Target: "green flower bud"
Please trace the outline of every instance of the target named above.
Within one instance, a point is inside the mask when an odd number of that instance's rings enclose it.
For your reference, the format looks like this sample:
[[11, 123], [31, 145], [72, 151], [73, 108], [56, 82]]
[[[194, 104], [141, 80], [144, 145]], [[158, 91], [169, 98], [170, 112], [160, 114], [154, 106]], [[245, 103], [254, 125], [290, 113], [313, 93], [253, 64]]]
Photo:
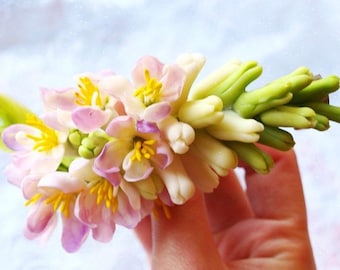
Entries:
[[303, 107], [281, 106], [276, 107], [276, 108], [263, 112], [260, 116], [261, 121], [265, 124], [270, 126], [283, 127], [292, 127], [298, 129], [310, 128], [314, 128], [316, 124], [316, 120], [315, 118], [316, 114], [311, 108], [307, 107]]
[[290, 84], [290, 92], [294, 93], [298, 92], [307, 86], [312, 82], [314, 78], [313, 75], [307, 67], [299, 67], [299, 68], [292, 72], [273, 81], [272, 83], [286, 83]]
[[240, 65], [240, 67], [234, 72], [224, 81], [214, 89], [213, 88], [212, 94], [219, 96], [222, 100], [225, 108], [231, 107], [235, 100], [243, 93], [244, 93], [247, 86], [249, 84], [261, 75], [262, 71], [262, 67], [258, 66], [256, 62], [251, 61]]
[[325, 116], [330, 120], [340, 123], [340, 107], [339, 107], [322, 102], [309, 102], [311, 103], [306, 103], [303, 105], [311, 108], [318, 114]]
[[278, 82], [269, 84], [263, 87], [252, 91], [246, 92], [240, 95], [235, 102], [233, 106], [234, 110], [240, 115], [245, 118], [252, 118], [262, 112], [277, 106], [282, 105], [288, 103], [291, 99], [293, 95], [290, 91], [290, 84]]
[[83, 133], [77, 129], [73, 129], [75, 130], [71, 130], [68, 136], [68, 140], [73, 147], [78, 148], [81, 144], [82, 140], [88, 136], [88, 134]]
[[321, 131], [325, 131], [325, 130], [329, 129], [330, 125], [329, 124], [329, 119], [325, 116], [318, 114], [316, 114], [315, 118], [316, 120], [316, 124], [314, 128], [317, 130]]
[[330, 76], [312, 81], [308, 86], [300, 91], [301, 92], [294, 93], [293, 97], [290, 103], [295, 104], [299, 104], [312, 101], [320, 101], [326, 97], [328, 96], [328, 94], [333, 92], [339, 89], [339, 77], [338, 77], [334, 75], [330, 75]]
[[98, 130], [89, 134], [89, 136], [85, 138], [81, 141], [81, 144], [78, 149], [78, 152], [80, 156], [85, 158], [90, 159], [94, 158], [99, 155], [101, 151], [104, 146], [110, 139], [108, 135], [103, 131]]
[[233, 150], [238, 155], [239, 159], [245, 162], [246, 163], [258, 173], [260, 173], [264, 174], [269, 173], [270, 169], [274, 166], [274, 162], [270, 155], [269, 155], [260, 149], [254, 144], [252, 143], [248, 143], [227, 141], [223, 143]]
[[265, 126], [264, 125], [264, 130], [260, 134], [259, 143], [272, 147], [282, 151], [286, 151], [292, 148], [295, 144], [295, 142], [293, 136], [288, 132], [277, 127]]

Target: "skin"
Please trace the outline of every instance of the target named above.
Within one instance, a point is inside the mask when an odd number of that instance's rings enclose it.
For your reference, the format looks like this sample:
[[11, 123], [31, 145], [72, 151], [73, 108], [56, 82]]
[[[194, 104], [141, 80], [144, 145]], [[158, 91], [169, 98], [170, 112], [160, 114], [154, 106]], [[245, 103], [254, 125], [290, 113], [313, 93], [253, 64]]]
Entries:
[[281, 152], [272, 149], [264, 148], [275, 160], [275, 166], [269, 174], [261, 175], [254, 172], [245, 165], [246, 191], [242, 189], [234, 172], [230, 172], [227, 177], [223, 177], [218, 188], [211, 194], [203, 194], [196, 192], [195, 196], [185, 204], [171, 208], [171, 219], [167, 219], [163, 214], [156, 218], [152, 216], [144, 219], [135, 230], [149, 257], [152, 269], [204, 270], [209, 269], [247, 270], [288, 269], [311, 270], [316, 269], [310, 242], [307, 226], [306, 209], [300, 175], [294, 151]]

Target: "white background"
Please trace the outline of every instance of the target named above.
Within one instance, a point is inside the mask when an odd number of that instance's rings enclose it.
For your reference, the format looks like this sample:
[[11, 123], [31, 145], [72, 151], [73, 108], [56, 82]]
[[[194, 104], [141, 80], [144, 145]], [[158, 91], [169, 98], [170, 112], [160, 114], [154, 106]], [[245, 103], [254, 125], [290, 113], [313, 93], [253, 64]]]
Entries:
[[[86, 0], [80, 1], [60, 0], [20, 1], [0, 0], [0, 91], [11, 95], [39, 114], [42, 110], [39, 94], [39, 86], [58, 87], [74, 86], [73, 74], [109, 68], [128, 77], [136, 59], [146, 54], [154, 55], [164, 62], [173, 62], [181, 52], [200, 52], [208, 58], [201, 76], [208, 73], [230, 59], [257, 60], [264, 68], [264, 73], [257, 84], [265, 83], [302, 65], [306, 65], [316, 74], [340, 74], [339, 54], [340, 50], [340, 3], [336, 0], [330, 1], [299, 0], [271, 1], [185, 0], [181, 1], [121, 0]], [[60, 230], [56, 230], [46, 247], [25, 239], [22, 230], [27, 212], [20, 191], [6, 182], [4, 176], [0, 173], [0, 268], [9, 270], [48, 269], [114, 269], [121, 270], [148, 269], [143, 250], [131, 231], [119, 227], [110, 244], [101, 244], [89, 239], [78, 253], [68, 254], [62, 250], [60, 243]], [[322, 133], [311, 130], [293, 132], [297, 142], [296, 149], [301, 169], [307, 202], [310, 232], [318, 269], [334, 270], [340, 268], [340, 218], [339, 125], [333, 124], [330, 130]], [[8, 154], [0, 153], [0, 170], [9, 162]], [[331, 102], [340, 106], [340, 93], [331, 96]]]

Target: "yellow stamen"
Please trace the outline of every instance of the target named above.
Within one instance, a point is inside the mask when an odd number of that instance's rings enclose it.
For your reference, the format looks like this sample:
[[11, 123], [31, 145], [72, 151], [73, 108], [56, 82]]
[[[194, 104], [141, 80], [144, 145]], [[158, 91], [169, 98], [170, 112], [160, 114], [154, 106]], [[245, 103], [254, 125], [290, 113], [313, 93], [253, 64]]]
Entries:
[[80, 80], [80, 84], [78, 86], [79, 90], [80, 91], [75, 93], [75, 102], [77, 105], [84, 106], [97, 106], [102, 107], [103, 105], [101, 99], [99, 90], [97, 86], [93, 84], [93, 82], [87, 77], [83, 77], [78, 80]]
[[31, 199], [30, 199], [25, 202], [25, 206], [32, 205], [30, 204], [35, 204], [42, 196], [42, 194], [40, 193], [35, 194]]
[[[52, 195], [44, 200], [45, 203], [49, 205], [50, 204], [52, 205], [55, 212], [59, 209], [62, 214], [66, 217], [70, 217], [71, 211], [71, 205], [74, 204], [74, 203], [76, 199], [77, 193], [64, 193], [61, 191], [57, 191]], [[25, 206], [31, 205], [36, 203], [42, 198], [43, 194], [39, 193], [37, 193], [30, 199], [26, 201]]]
[[118, 202], [117, 198], [114, 194], [114, 188], [110, 182], [104, 179], [102, 179], [94, 184], [90, 189], [89, 193], [97, 196], [96, 200], [96, 204], [98, 205], [102, 203], [106, 206], [105, 207], [112, 210], [112, 213], [115, 213], [118, 207]]
[[134, 95], [135, 96], [139, 98], [145, 106], [148, 106], [155, 103], [159, 102], [161, 98], [161, 93], [162, 83], [160, 82], [155, 78], [151, 78], [149, 70], [145, 69], [144, 72], [145, 79], [146, 83], [145, 85], [135, 90]]
[[53, 204], [53, 209], [55, 212], [59, 209], [62, 214], [66, 217], [70, 217], [71, 209], [71, 205], [75, 202], [77, 194], [75, 193], [64, 193], [61, 191], [57, 191], [55, 194], [45, 200], [45, 203], [48, 204]]
[[36, 150], [40, 152], [48, 151], [58, 145], [58, 139], [57, 132], [53, 129], [47, 126], [44, 122], [33, 115], [27, 115], [26, 118], [26, 123], [31, 126], [39, 130], [40, 132], [40, 136], [35, 136], [27, 133], [27, 137], [35, 142], [34, 147], [33, 145], [33, 150]]
[[171, 219], [171, 214], [169, 206], [165, 205], [159, 198], [154, 201], [155, 203], [153, 210], [153, 214], [156, 219], [160, 218], [159, 217], [159, 213], [157, 208], [161, 207], [164, 215], [168, 220]]
[[131, 161], [138, 160], [136, 161], [141, 161], [143, 157], [150, 160], [151, 156], [155, 155], [155, 150], [153, 149], [153, 145], [154, 145], [156, 141], [152, 139], [142, 141], [142, 139], [139, 139], [135, 142], [134, 147], [133, 154], [130, 158]]

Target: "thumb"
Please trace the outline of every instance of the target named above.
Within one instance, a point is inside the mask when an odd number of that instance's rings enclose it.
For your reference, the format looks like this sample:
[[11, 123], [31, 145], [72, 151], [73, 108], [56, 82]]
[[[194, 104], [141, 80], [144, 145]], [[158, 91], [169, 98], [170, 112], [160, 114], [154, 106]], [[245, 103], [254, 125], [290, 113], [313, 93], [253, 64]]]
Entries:
[[152, 217], [153, 244], [152, 242], [152, 269], [179, 269], [191, 270], [210, 269], [225, 269], [221, 259], [215, 246], [213, 238], [209, 227], [204, 204], [203, 197], [201, 193], [196, 192], [193, 198], [188, 201], [183, 205], [175, 206], [170, 209], [172, 218], [168, 219], [162, 214], [157, 218]]

